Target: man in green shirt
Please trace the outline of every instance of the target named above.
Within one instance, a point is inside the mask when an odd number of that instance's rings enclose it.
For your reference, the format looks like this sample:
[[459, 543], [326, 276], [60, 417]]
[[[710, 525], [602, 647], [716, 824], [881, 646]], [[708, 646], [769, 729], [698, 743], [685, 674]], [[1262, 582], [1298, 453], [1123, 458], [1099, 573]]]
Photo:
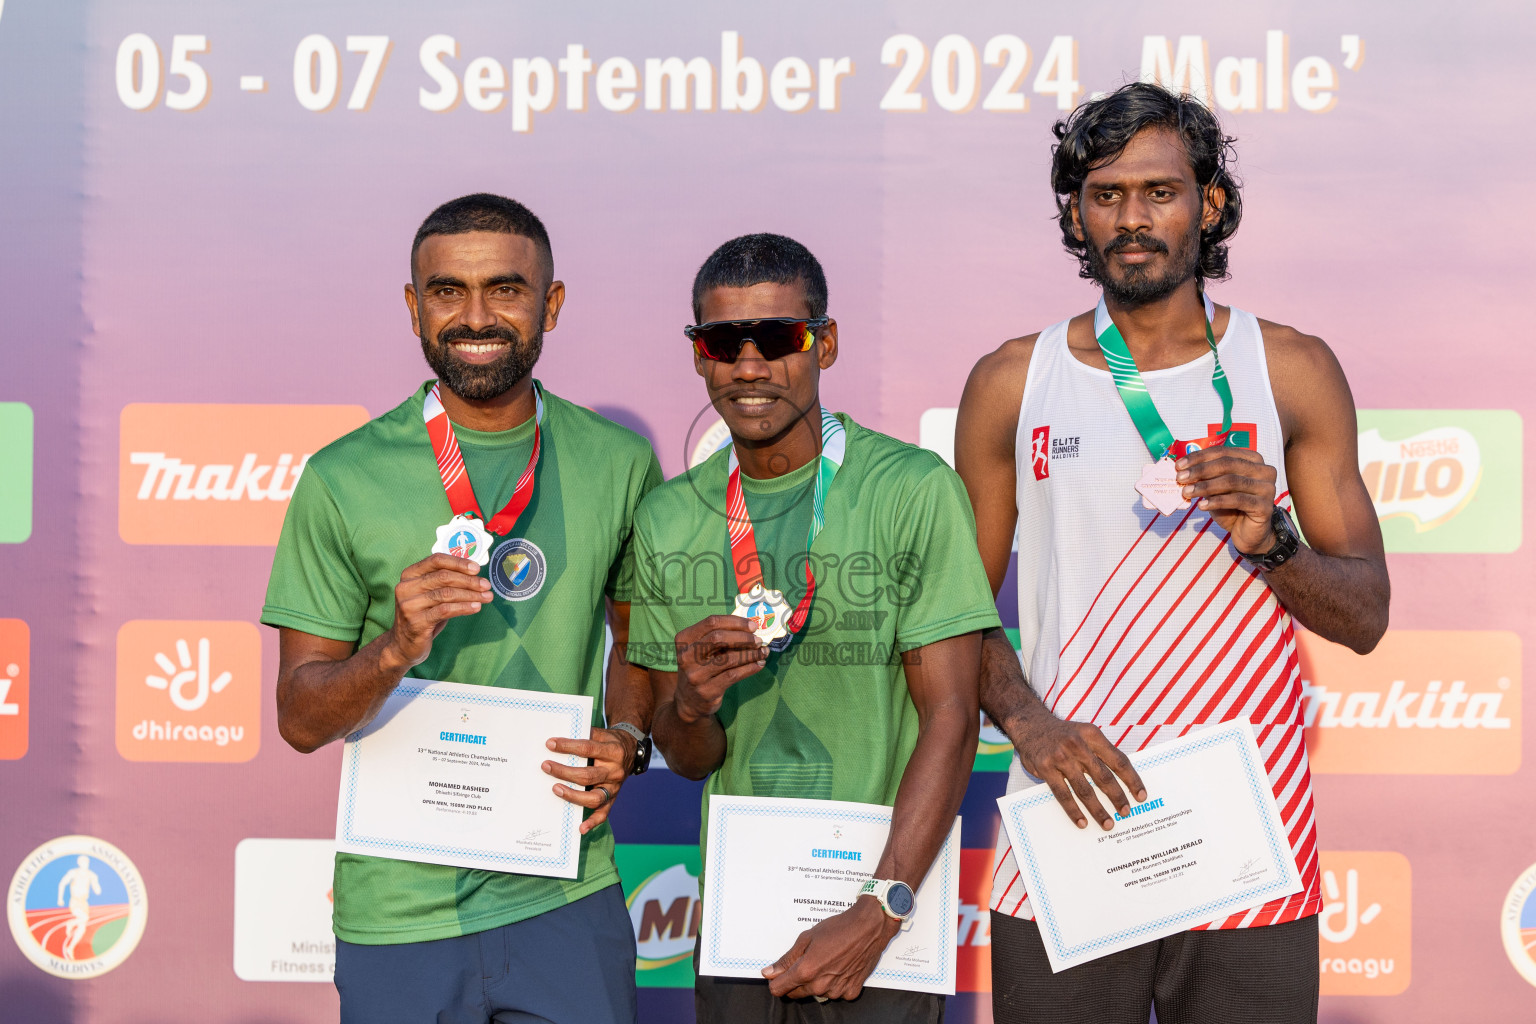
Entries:
[[[589, 768], [543, 763], [560, 797], [585, 808], [578, 878], [562, 880], [339, 853], [335, 873], [336, 978], [343, 1022], [474, 1024], [520, 1018], [586, 1024], [635, 1020], [634, 940], [613, 860], [608, 811], [625, 776], [646, 767], [651, 709], [646, 672], [623, 662], [634, 573], [630, 549], [634, 511], [647, 491], [661, 481], [659, 466], [646, 440], [543, 389], [531, 375], [546, 330], [555, 328], [564, 297], [543, 223], [520, 203], [483, 193], [451, 201], [430, 214], [416, 235], [405, 299], [425, 356], [436, 375], [398, 407], [321, 450], [309, 462], [294, 492], [276, 553], [261, 621], [282, 631], [277, 697], [280, 732], [301, 753], [344, 738], [371, 722], [403, 677], [593, 696], [591, 740], [552, 739], [550, 751], [592, 760]], [[609, 728], [603, 729], [604, 607], [615, 641], [607, 666]]]
[[[724, 244], [702, 266], [693, 285], [695, 368], [731, 433], [732, 445], [652, 492], [636, 515], [636, 588], [629, 657], [651, 669], [657, 743], [675, 773], [706, 778], [705, 815], [710, 794], [829, 799], [893, 806], [892, 827], [874, 879], [918, 888], [949, 832], [965, 791], [977, 737], [980, 634], [1000, 624], [975, 546], [973, 517], [960, 480], [938, 457], [822, 410], [818, 379], [838, 355], [837, 325], [826, 317], [827, 283], [817, 259], [799, 243], [778, 235], [749, 235]], [[942, 996], [862, 987], [900, 925], [894, 902], [870, 895], [805, 931], [760, 981], [699, 977], [695, 996], [699, 1022], [837, 1021], [930, 1022], [943, 1018]], [[751, 619], [723, 613], [758, 580], [786, 596], [778, 609], [746, 608]]]

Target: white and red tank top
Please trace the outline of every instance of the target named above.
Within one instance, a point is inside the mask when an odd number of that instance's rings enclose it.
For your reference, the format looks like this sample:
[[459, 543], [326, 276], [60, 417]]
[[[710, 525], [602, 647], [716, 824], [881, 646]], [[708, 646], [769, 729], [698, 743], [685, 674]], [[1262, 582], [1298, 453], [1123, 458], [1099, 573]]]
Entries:
[[[1021, 660], [1033, 690], [1062, 719], [1092, 722], [1122, 751], [1133, 752], [1201, 726], [1246, 716], [1252, 722], [1304, 887], [1301, 893], [1201, 926], [1231, 928], [1283, 923], [1317, 913], [1320, 904], [1313, 794], [1302, 725], [1299, 666], [1292, 619], [1259, 573], [1242, 560], [1212, 517], [1194, 507], [1165, 517], [1145, 508], [1134, 486], [1150, 456], [1107, 371], [1079, 361], [1067, 348], [1067, 321], [1040, 334], [1028, 369], [1016, 439], [1018, 531], [1018, 596]], [[1282, 431], [1270, 385], [1261, 330], [1253, 315], [1233, 308], [1218, 350], [1234, 394], [1233, 425], [1278, 473], [1277, 500], [1289, 509]], [[1181, 366], [1142, 373], [1151, 397], [1177, 439], [1196, 439], [1220, 432], [1223, 409], [1212, 383], [1213, 358], [1209, 353]], [[999, 832], [991, 907], [1012, 917], [1034, 917], [1005, 829]], [[1028, 779], [1015, 755], [1007, 791], [1024, 788]]]

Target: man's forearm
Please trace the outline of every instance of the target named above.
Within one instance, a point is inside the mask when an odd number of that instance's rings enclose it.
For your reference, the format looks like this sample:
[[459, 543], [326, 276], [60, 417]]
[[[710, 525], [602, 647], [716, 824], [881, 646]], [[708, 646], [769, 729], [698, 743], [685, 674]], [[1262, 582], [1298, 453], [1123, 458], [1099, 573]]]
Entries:
[[278, 682], [277, 697], [280, 735], [294, 748], [305, 754], [352, 733], [372, 720], [411, 666], [390, 646], [390, 633], [385, 633], [343, 660], [312, 660], [297, 666]]
[[679, 716], [674, 702], [668, 701], [656, 709], [653, 727], [654, 742], [666, 760], [669, 769], [686, 778], [697, 780], [704, 778], [723, 764], [727, 748], [725, 731], [716, 716], [708, 715], [686, 723]]
[[904, 773], [893, 805], [890, 835], [875, 872], [876, 878], [901, 880], [916, 889], [922, 882], [951, 829], [962, 802], [974, 761], [979, 724], [973, 702], [967, 709], [958, 701], [930, 709]]
[[648, 670], [644, 667], [632, 665], [623, 658], [617, 643], [611, 652], [607, 672], [607, 685], [605, 697], [605, 716], [608, 723], [627, 722], [647, 732], [651, 730], [654, 705]]
[[1020, 727], [1039, 714], [1052, 714], [1028, 683], [1015, 650], [1002, 629], [996, 628], [986, 632], [983, 636], [979, 686], [981, 707], [996, 726], [1012, 739]]
[[1314, 633], [1364, 654], [1376, 646], [1387, 627], [1390, 585], [1385, 566], [1372, 559], [1325, 555], [1303, 544], [1291, 561], [1265, 574], [1265, 580], [1280, 601], [1296, 620]]

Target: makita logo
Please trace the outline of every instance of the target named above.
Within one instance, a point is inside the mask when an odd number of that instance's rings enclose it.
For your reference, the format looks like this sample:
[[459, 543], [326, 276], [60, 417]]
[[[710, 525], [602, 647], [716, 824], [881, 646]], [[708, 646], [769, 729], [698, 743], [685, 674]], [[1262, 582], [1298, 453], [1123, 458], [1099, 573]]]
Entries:
[[132, 544], [200, 545], [275, 545], [288, 504], [311, 456], [333, 440], [368, 421], [367, 411], [357, 406], [152, 404], [134, 403], [123, 408], [119, 444], [118, 526], [121, 539]]
[[1375, 649], [1363, 656], [1304, 631], [1297, 631], [1301, 707], [1311, 768], [1317, 773], [1412, 774], [1507, 774], [1518, 770], [1522, 761], [1521, 643], [1518, 634], [1506, 631], [1422, 631], [1389, 629]]
[[[1501, 713], [1503, 692], [1467, 693], [1465, 681], [1457, 680], [1444, 689], [1442, 681], [1432, 681], [1420, 690], [1409, 690], [1403, 680], [1393, 681], [1386, 694], [1372, 691], [1340, 692], [1303, 680], [1304, 726], [1326, 728], [1477, 729], [1508, 730], [1512, 727], [1510, 718]], [[1499, 681], [1506, 690], [1510, 681], [1504, 679]]]
[[208, 501], [284, 501], [289, 498], [312, 453], [279, 455], [275, 462], [260, 462], [257, 453], [245, 453], [239, 465], [212, 463], [200, 465], [158, 452], [134, 452], [129, 455], [129, 464], [145, 467], [135, 496], [139, 501]]

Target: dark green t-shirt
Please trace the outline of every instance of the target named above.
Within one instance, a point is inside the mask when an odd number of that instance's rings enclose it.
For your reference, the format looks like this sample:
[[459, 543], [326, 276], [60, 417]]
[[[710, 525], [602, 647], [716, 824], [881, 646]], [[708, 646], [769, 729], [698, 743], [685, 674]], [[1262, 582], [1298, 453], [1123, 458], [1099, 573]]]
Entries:
[[[917, 738], [918, 720], [902, 671], [901, 652], [1000, 624], [976, 544], [973, 514], [959, 478], [937, 455], [866, 429], [840, 415], [848, 433], [846, 457], [825, 500], [826, 524], [809, 554], [817, 585], [809, 623], [785, 652], [771, 655], [764, 669], [729, 688], [718, 713], [728, 739], [725, 761], [705, 785], [704, 832], [711, 793], [842, 800], [891, 805]], [[721, 451], [701, 465], [653, 490], [637, 513], [635, 527], [636, 590], [631, 606], [629, 658], [634, 663], [675, 671], [675, 634], [710, 614], [730, 614], [737, 591], [724, 520], [727, 452]], [[816, 462], [765, 482], [742, 477], [767, 586], [783, 591], [792, 608], [805, 590], [806, 542], [816, 467]]]
[[[498, 598], [476, 615], [451, 619], [433, 643], [431, 656], [409, 674], [416, 678], [593, 696], [595, 726], [602, 726], [604, 596], [630, 601], [633, 582], [632, 525], [639, 500], [662, 479], [658, 462], [644, 438], [545, 391], [542, 448], [534, 495], [512, 533], [532, 544], [544, 561], [544, 583], [522, 601]], [[394, 589], [404, 568], [430, 555], [437, 529], [452, 517], [422, 417], [425, 384], [404, 403], [313, 455], [291, 499], [276, 552], [262, 622], [336, 640], [367, 644], [394, 624]], [[569, 881], [338, 853], [334, 887], [334, 929], [339, 938], [361, 944], [405, 943], [468, 934], [535, 916], [616, 883], [611, 830], [605, 824], [583, 837], [579, 876]], [[490, 434], [453, 427], [481, 510], [488, 518], [507, 502], [532, 452], [532, 419], [511, 430]]]

